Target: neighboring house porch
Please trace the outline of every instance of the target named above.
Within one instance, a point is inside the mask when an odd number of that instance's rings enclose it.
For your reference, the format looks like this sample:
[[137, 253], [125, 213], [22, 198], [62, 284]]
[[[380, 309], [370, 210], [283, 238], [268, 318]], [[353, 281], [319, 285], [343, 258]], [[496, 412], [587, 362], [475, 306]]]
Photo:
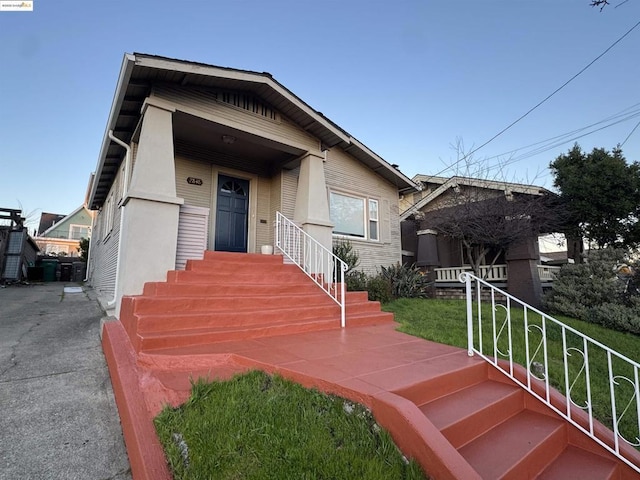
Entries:
[[502, 243], [501, 247], [487, 248], [479, 266], [481, 275], [487, 280], [532, 304], [539, 305], [543, 287], [549, 287], [557, 269], [545, 266], [541, 261], [538, 244], [538, 231], [523, 228], [510, 236], [499, 231], [514, 228], [515, 221], [494, 228], [493, 221], [519, 215], [519, 205], [524, 205], [524, 216], [539, 215], [541, 211], [535, 211], [534, 199], [543, 198], [550, 193], [541, 187], [463, 177], [446, 178], [417, 175], [412, 179], [423, 187], [421, 191], [404, 197], [401, 201], [401, 221], [403, 248], [403, 263], [414, 264], [422, 268], [433, 282], [435, 295], [449, 297], [460, 297], [463, 289], [458, 281], [460, 273], [471, 270], [470, 257], [479, 256], [473, 249], [483, 250], [483, 245], [470, 247], [461, 240], [462, 232], [476, 242], [483, 237], [483, 230], [489, 231], [486, 241]]

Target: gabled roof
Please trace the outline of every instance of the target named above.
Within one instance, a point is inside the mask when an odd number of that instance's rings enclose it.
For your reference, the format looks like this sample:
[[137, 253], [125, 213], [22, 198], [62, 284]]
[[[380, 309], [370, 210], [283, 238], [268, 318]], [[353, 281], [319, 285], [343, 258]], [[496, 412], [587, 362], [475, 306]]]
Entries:
[[53, 225], [57, 225], [61, 220], [65, 218], [65, 215], [52, 213], [42, 212], [40, 218], [40, 220], [37, 232], [38, 236], [42, 235], [46, 231], [50, 229]]
[[546, 189], [538, 186], [474, 178], [458, 176], [448, 178], [431, 176], [418, 174], [411, 179], [417, 183], [428, 183], [441, 184], [436, 189], [400, 214], [400, 220], [406, 220], [409, 216], [418, 212], [425, 206], [437, 198], [451, 188], [461, 185], [506, 192], [533, 195], [542, 195], [550, 192]]
[[99, 208], [105, 200], [124, 154], [123, 149], [111, 141], [108, 136], [109, 130], [113, 130], [115, 135], [126, 143], [130, 142], [141, 116], [141, 108], [153, 85], [158, 83], [205, 88], [217, 88], [250, 92], [261, 98], [287, 117], [320, 140], [323, 145], [329, 148], [338, 146], [346, 151], [398, 187], [400, 191], [416, 190], [415, 183], [322, 114], [312, 108], [273, 78], [271, 74], [229, 68], [145, 54], [125, 54], [109, 116], [89, 197], [88, 207], [92, 209]]
[[[86, 207], [82, 205], [77, 208], [72, 212], [65, 216], [57, 215], [56, 216], [62, 218], [59, 218], [47, 228], [43, 232], [39, 229], [38, 233], [38, 237], [46, 237], [48, 233], [49, 233], [56, 228], [58, 228], [60, 224], [69, 221], [72, 217]], [[40, 224], [42, 225], [42, 216], [47, 215], [54, 215], [56, 214], [48, 214], [42, 213], [41, 220]]]

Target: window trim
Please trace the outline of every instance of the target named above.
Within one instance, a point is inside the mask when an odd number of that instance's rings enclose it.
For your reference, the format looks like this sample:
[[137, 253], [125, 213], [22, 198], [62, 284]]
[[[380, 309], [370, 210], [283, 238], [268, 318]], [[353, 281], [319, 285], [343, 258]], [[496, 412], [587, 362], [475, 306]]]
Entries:
[[[80, 240], [80, 238], [90, 238], [91, 236], [91, 226], [87, 225], [77, 224], [70, 224], [69, 227], [69, 239], [78, 240]], [[77, 238], [73, 238], [73, 231], [74, 227], [78, 229], [86, 229], [88, 235]]]
[[[332, 195], [339, 195], [345, 197], [349, 197], [362, 200], [363, 204], [362, 227], [363, 225], [364, 236], [353, 235], [346, 233], [339, 233], [332, 230], [332, 236], [340, 238], [344, 238], [377, 243], [381, 243], [380, 236], [380, 200], [381, 199], [355, 193], [331, 189], [329, 191], [329, 212], [331, 216]], [[376, 209], [377, 219], [371, 219], [371, 202], [376, 203]], [[376, 228], [377, 238], [372, 238], [371, 233], [371, 221], [375, 222]]]

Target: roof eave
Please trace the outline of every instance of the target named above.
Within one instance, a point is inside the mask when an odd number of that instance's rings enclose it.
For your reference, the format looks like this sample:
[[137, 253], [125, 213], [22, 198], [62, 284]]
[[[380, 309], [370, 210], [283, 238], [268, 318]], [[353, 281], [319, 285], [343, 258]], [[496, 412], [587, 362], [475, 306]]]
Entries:
[[92, 210], [96, 209], [94, 203], [98, 184], [97, 180], [101, 177], [105, 161], [108, 148], [111, 141], [107, 133], [114, 128], [126, 91], [136, 60], [135, 56], [131, 54], [125, 54], [123, 60], [117, 85], [104, 134], [99, 156], [87, 204], [87, 208]]

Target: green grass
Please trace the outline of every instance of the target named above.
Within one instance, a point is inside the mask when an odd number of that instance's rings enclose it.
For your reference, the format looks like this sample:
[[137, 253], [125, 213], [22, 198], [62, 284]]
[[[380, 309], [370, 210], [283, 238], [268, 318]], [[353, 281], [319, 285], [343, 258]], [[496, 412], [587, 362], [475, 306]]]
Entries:
[[181, 407], [174, 409], [167, 407], [155, 418], [155, 425], [175, 480], [191, 479], [425, 479], [419, 466], [413, 461], [407, 463], [393, 442], [389, 434], [378, 426], [369, 410], [360, 405], [341, 398], [305, 388], [278, 376], [270, 376], [260, 371], [253, 371], [224, 382], [195, 381], [190, 399]]
[[[402, 332], [426, 339], [467, 349], [466, 301], [426, 299], [400, 299], [385, 305], [384, 310], [393, 312]], [[611, 402], [606, 355], [602, 349], [589, 345], [588, 349], [592, 407], [594, 416], [609, 428], [613, 428]], [[637, 362], [640, 351], [640, 337], [632, 334], [619, 332], [597, 325], [565, 317], [557, 316], [558, 320]], [[563, 348], [561, 327], [547, 321], [546, 330], [548, 356], [547, 364], [550, 384], [564, 394], [565, 390], [565, 376], [563, 358]], [[631, 401], [631, 407], [620, 421], [620, 429], [626, 439], [633, 441], [638, 434], [637, 410], [632, 386], [623, 379], [616, 389], [616, 408], [619, 415]], [[586, 380], [581, 353], [574, 350], [569, 358], [569, 386], [576, 380], [571, 392], [571, 397], [577, 404], [586, 405], [587, 399]], [[524, 313], [519, 307], [510, 310], [512, 329], [512, 349], [514, 362], [524, 366], [527, 362], [525, 342]], [[484, 354], [493, 357], [495, 353], [492, 346], [493, 325], [491, 319], [490, 303], [482, 308], [482, 337]], [[529, 329], [530, 354], [529, 362], [545, 363], [542, 350], [534, 357], [534, 350], [542, 335], [538, 329]], [[614, 375], [621, 375], [633, 380], [633, 368], [614, 357], [612, 361]], [[575, 334], [568, 332], [565, 337], [568, 348], [584, 350], [582, 340]], [[541, 316], [529, 312], [527, 319], [529, 325], [542, 325]], [[501, 352], [509, 352], [506, 331], [497, 344]], [[475, 323], [474, 346], [479, 349], [479, 337]], [[499, 309], [503, 319], [507, 309]], [[498, 355], [499, 360], [507, 357]]]

